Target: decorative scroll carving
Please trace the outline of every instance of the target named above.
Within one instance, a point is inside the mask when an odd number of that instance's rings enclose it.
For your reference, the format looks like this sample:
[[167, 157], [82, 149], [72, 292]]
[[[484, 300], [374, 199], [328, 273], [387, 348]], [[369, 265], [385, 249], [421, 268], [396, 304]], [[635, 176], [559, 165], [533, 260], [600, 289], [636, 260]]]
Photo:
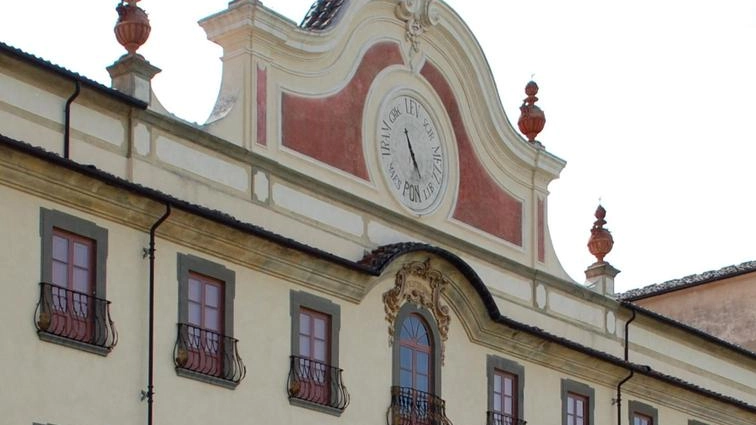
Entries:
[[436, 25], [441, 20], [434, 0], [399, 0], [395, 10], [396, 16], [400, 19], [406, 22], [406, 33], [405, 37], [411, 44], [413, 52], [419, 52], [419, 38], [425, 31], [428, 27]]
[[440, 359], [443, 366], [445, 357], [445, 343], [448, 338], [448, 333], [450, 321], [449, 307], [441, 304], [441, 293], [449, 286], [450, 282], [443, 274], [431, 267], [429, 258], [423, 262], [412, 262], [406, 264], [396, 273], [395, 286], [383, 294], [383, 298], [386, 318], [389, 323], [389, 343], [393, 345], [395, 337], [395, 321], [399, 311], [404, 302], [409, 302], [426, 309], [432, 313], [437, 323], [441, 339], [441, 345]]

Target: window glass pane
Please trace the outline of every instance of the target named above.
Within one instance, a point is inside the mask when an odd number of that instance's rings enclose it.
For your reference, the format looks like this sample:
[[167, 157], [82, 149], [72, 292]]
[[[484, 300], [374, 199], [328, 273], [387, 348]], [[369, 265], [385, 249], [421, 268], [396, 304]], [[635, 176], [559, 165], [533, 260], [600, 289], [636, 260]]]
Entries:
[[513, 413], [513, 399], [510, 397], [505, 397], [504, 400], [503, 412], [510, 415]]
[[307, 313], [301, 312], [300, 313], [300, 334], [303, 335], [310, 335], [310, 317]]
[[404, 321], [400, 333], [400, 339], [411, 339], [412, 335], [411, 324], [411, 319], [413, 318], [409, 318]]
[[568, 396], [567, 403], [567, 411], [568, 415], [574, 415], [575, 411], [575, 404], [576, 400], [571, 396]]
[[89, 245], [78, 242], [73, 242], [73, 262], [75, 266], [88, 269], [90, 265], [90, 249]]
[[52, 248], [52, 258], [64, 262], [68, 263], [68, 240], [57, 235], [53, 235]]
[[403, 369], [412, 369], [412, 352], [409, 348], [405, 347], [400, 347], [400, 367]]
[[575, 411], [577, 415], [582, 416], [582, 414], [584, 410], [584, 403], [582, 399], [576, 399], [575, 406]]
[[73, 270], [73, 290], [85, 293], [89, 293], [89, 289], [90, 275], [89, 270], [76, 267]]
[[314, 335], [316, 338], [325, 339], [325, 330], [326, 326], [325, 323], [325, 319], [321, 318], [314, 318]]
[[221, 333], [220, 314], [219, 310], [210, 308], [205, 308], [205, 322], [203, 326], [205, 329]]
[[190, 277], [188, 280], [188, 299], [192, 301], [199, 302], [201, 301], [201, 283], [197, 279]]
[[428, 376], [422, 375], [417, 375], [416, 378], [416, 389], [421, 391], [428, 392], [429, 387]]
[[324, 341], [320, 340], [314, 340], [314, 349], [313, 358], [318, 361], [326, 362], [326, 346]]
[[194, 302], [189, 301], [188, 304], [188, 314], [187, 321], [191, 324], [197, 326], [201, 326], [201, 308], [199, 304]]
[[57, 261], [53, 261], [52, 266], [52, 279], [54, 284], [64, 287], [68, 287], [68, 276], [67, 272], [68, 270], [66, 264]]
[[417, 372], [419, 373], [426, 374], [428, 373], [428, 369], [429, 357], [427, 353], [418, 352], [416, 357], [417, 361]]
[[511, 396], [513, 393], [513, 382], [511, 378], [512, 377], [505, 377], [504, 380], [504, 393]]
[[417, 319], [414, 320], [417, 322], [418, 329], [417, 327], [417, 334], [416, 339], [418, 343], [422, 345], [429, 346], [430, 344], [429, 339], [426, 328], [425, 328], [424, 324]]
[[575, 423], [574, 416], [570, 415], [568, 415], [567, 418], [567, 425], [575, 425]]
[[410, 371], [402, 369], [401, 371], [400, 369], [400, 386], [405, 387], [412, 387], [412, 374]]
[[301, 335], [299, 336], [300, 356], [309, 357], [311, 352], [310, 347], [310, 340], [307, 336]]
[[502, 389], [502, 379], [501, 375], [497, 374], [494, 374], [494, 392], [497, 393], [501, 393]]
[[502, 412], [503, 408], [502, 407], [502, 399], [500, 394], [496, 393], [494, 393], [493, 400], [493, 407], [494, 411], [498, 412]]
[[205, 284], [205, 305], [212, 307], [219, 307], [220, 303], [220, 288], [217, 286], [209, 284]]

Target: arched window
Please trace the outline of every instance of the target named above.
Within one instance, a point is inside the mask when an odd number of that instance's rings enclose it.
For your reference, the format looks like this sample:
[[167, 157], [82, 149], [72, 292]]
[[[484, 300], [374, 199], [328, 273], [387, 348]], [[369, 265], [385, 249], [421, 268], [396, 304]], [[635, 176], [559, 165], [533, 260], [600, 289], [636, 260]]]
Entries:
[[432, 387], [433, 374], [431, 368], [433, 351], [428, 328], [421, 316], [413, 312], [406, 318], [401, 325], [399, 336], [400, 363], [399, 367], [400, 371], [399, 385], [406, 388], [410, 388], [428, 393]]
[[434, 425], [447, 423], [444, 402], [441, 398], [440, 351], [440, 334], [433, 316], [426, 310], [409, 303], [404, 305], [398, 313], [395, 324], [393, 351], [392, 403], [391, 408], [392, 424], [413, 425]]

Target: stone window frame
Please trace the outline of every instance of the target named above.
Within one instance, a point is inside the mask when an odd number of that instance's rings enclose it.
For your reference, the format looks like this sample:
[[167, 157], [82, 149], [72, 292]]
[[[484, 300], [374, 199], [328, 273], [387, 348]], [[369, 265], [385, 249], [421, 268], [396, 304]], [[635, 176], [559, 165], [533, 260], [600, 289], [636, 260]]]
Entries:
[[486, 363], [487, 377], [487, 411], [493, 411], [494, 404], [493, 400], [494, 392], [494, 372], [498, 370], [515, 376], [517, 380], [516, 397], [517, 419], [524, 419], [524, 394], [525, 376], [524, 367], [517, 362], [494, 355], [488, 355]]
[[560, 389], [562, 405], [561, 413], [562, 419], [561, 421], [562, 425], [567, 425], [567, 397], [569, 393], [580, 395], [588, 399], [588, 409], [587, 413], [588, 425], [594, 425], [595, 399], [595, 390], [588, 385], [580, 382], [569, 379], [562, 379], [561, 382], [561, 391]]
[[[341, 323], [341, 314], [340, 305], [333, 302], [325, 298], [317, 296], [309, 292], [290, 290], [290, 299], [291, 337], [291, 355], [298, 356], [300, 351], [299, 342], [300, 324], [299, 315], [301, 310], [305, 309], [324, 314], [329, 316], [330, 320], [330, 327], [328, 336], [330, 364], [328, 365], [334, 368], [339, 368], [339, 338]], [[296, 398], [290, 396], [289, 401], [290, 404], [309, 409], [336, 416], [340, 416], [342, 411], [338, 409], [325, 405], [310, 402]]]
[[652, 425], [659, 425], [658, 418], [658, 410], [652, 406], [643, 402], [635, 400], [630, 400], [628, 403], [628, 411], [629, 425], [634, 425], [634, 417], [636, 413], [643, 415], [652, 419]]
[[106, 299], [106, 267], [108, 251], [108, 230], [97, 225], [93, 222], [56, 210], [50, 210], [40, 207], [40, 215], [41, 259], [41, 280], [48, 283], [52, 283], [52, 243], [53, 229], [56, 228], [95, 241], [95, 280], [94, 295], [99, 298]]
[[[42, 208], [40, 210], [40, 226], [39, 231], [41, 242], [40, 276], [41, 282], [52, 283], [52, 245], [54, 229], [58, 229], [72, 234], [90, 239], [95, 242], [95, 271], [93, 296], [106, 300], [107, 278], [108, 236], [108, 229], [99, 226], [93, 222], [58, 210]], [[44, 332], [37, 332], [40, 340], [58, 344], [103, 356], [107, 356], [111, 350], [106, 348]]]
[[392, 386], [400, 386], [400, 348], [399, 339], [403, 323], [410, 315], [415, 314], [419, 315], [427, 324], [431, 335], [431, 345], [433, 352], [433, 390], [432, 394], [442, 399], [441, 359], [441, 335], [437, 324], [433, 314], [427, 310], [412, 303], [405, 303], [400, 309], [394, 322], [394, 340], [392, 346]]
[[[200, 274], [223, 282], [224, 287], [223, 312], [223, 336], [234, 337], [234, 325], [235, 272], [218, 263], [190, 254], [177, 253], [178, 308], [178, 323], [187, 323], [188, 317], [188, 282], [190, 273]], [[176, 371], [177, 375], [207, 383], [218, 385], [233, 390], [238, 384], [217, 377], [206, 375], [177, 367]]]
[[339, 338], [341, 319], [340, 305], [329, 300], [303, 291], [297, 291], [291, 290], [290, 295], [291, 339], [291, 355], [298, 355], [299, 351], [299, 339], [298, 337], [300, 332], [299, 313], [302, 308], [325, 314], [330, 317], [330, 335], [329, 333], [330, 367], [339, 368]]

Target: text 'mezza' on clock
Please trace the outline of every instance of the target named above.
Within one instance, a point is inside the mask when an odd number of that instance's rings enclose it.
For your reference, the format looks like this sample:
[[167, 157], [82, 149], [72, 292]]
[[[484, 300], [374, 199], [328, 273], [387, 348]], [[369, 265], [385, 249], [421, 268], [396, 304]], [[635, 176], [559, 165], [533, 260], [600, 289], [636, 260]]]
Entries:
[[447, 177], [447, 162], [443, 144], [433, 118], [421, 100], [414, 96], [406, 94], [399, 94], [388, 98], [381, 107], [378, 125], [378, 152], [384, 176], [392, 192], [402, 204], [417, 214], [427, 214], [433, 211], [438, 205], [445, 189]]

